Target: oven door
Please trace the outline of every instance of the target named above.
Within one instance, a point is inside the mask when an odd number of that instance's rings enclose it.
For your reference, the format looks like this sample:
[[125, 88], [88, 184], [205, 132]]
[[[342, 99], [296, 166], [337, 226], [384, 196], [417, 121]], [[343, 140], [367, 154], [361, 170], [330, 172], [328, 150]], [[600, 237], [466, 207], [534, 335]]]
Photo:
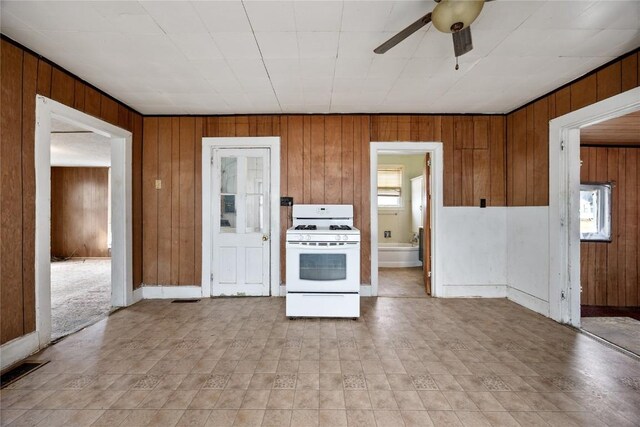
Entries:
[[359, 243], [342, 242], [337, 243], [288, 242], [286, 248], [286, 284], [287, 292], [359, 292], [360, 280]]

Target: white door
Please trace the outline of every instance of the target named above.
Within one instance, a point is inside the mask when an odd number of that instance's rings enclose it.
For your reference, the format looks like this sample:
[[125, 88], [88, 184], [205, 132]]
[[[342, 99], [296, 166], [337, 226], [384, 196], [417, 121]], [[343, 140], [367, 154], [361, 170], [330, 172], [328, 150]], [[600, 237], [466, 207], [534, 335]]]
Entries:
[[241, 296], [249, 295], [254, 296], [269, 296], [270, 260], [270, 217], [269, 148], [214, 148], [213, 153], [213, 164], [212, 201], [213, 247], [211, 264], [212, 268], [212, 295]]

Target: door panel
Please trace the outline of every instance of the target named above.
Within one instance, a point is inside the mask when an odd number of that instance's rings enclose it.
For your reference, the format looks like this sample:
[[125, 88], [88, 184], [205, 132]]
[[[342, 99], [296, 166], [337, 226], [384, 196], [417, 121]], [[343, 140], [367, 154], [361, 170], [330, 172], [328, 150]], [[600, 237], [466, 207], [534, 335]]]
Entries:
[[213, 150], [213, 166], [214, 170], [212, 188], [217, 193], [213, 195], [213, 243], [213, 259], [211, 265], [217, 266], [217, 270], [212, 272], [212, 295], [269, 295], [270, 260], [269, 227], [269, 188], [269, 148], [251, 148], [233, 149], [219, 148]]
[[423, 201], [422, 206], [424, 206], [423, 213], [424, 216], [423, 221], [423, 269], [425, 290], [428, 295], [431, 295], [431, 223], [430, 219], [431, 207], [431, 193], [430, 170], [430, 154], [427, 153], [425, 157], [425, 162], [423, 176], [424, 187], [423, 194]]

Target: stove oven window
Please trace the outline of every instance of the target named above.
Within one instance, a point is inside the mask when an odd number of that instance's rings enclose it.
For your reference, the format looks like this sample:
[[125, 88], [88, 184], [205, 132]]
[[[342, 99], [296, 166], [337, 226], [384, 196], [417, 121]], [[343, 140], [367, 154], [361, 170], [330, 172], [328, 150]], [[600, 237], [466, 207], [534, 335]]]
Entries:
[[347, 274], [347, 254], [300, 254], [300, 260], [299, 267], [301, 280], [318, 281], [325, 281], [346, 280]]

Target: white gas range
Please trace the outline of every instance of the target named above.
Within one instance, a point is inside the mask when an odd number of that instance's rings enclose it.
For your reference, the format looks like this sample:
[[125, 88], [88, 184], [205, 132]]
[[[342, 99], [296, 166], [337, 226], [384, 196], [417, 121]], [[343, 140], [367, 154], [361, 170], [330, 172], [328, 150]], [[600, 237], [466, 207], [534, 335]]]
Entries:
[[359, 317], [360, 309], [360, 231], [353, 227], [353, 205], [294, 205], [292, 210], [293, 226], [286, 232], [286, 316], [291, 317]]

